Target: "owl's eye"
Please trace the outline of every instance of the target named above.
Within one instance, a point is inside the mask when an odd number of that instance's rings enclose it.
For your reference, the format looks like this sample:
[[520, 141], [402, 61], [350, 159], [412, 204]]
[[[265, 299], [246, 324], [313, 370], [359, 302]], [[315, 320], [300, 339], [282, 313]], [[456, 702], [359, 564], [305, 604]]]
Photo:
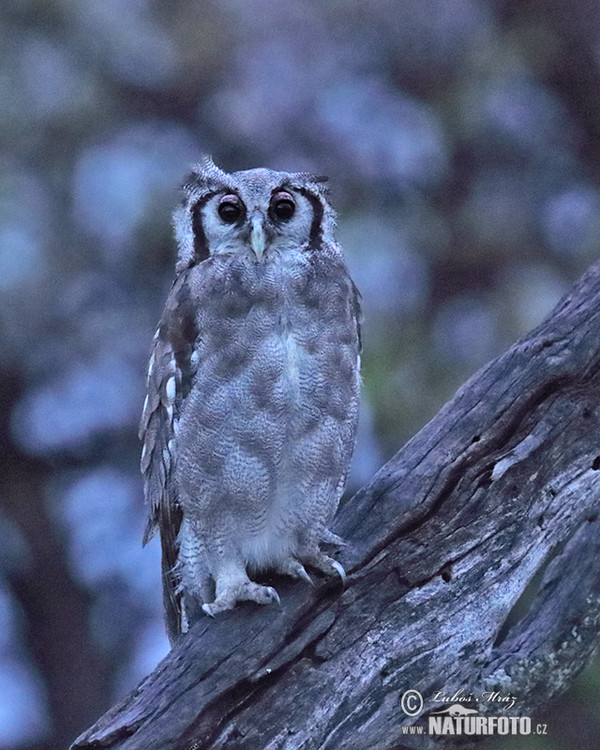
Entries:
[[271, 213], [273, 218], [280, 221], [287, 221], [294, 215], [296, 206], [292, 196], [286, 192], [279, 192], [272, 197], [271, 204]]
[[234, 223], [240, 219], [243, 214], [243, 205], [238, 196], [231, 194], [222, 197], [219, 203], [218, 209], [218, 213], [223, 222], [228, 223]]

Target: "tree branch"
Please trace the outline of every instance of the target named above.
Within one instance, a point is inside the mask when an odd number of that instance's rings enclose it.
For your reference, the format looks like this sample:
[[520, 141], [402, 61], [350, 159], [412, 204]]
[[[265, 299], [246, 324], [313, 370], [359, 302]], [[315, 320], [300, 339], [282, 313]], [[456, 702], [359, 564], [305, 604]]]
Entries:
[[[200, 748], [339, 749], [434, 747], [429, 738], [402, 735], [402, 726], [421, 722], [423, 714], [443, 707], [434, 700], [437, 690], [448, 694], [461, 689], [478, 699], [478, 713], [531, 715], [564, 689], [596, 651], [600, 618], [600, 566], [598, 520], [600, 502], [600, 267], [598, 263], [578, 282], [543, 324], [471, 378], [445, 407], [339, 512], [335, 530], [348, 541], [340, 558], [349, 574], [344, 591], [326, 581], [315, 589], [277, 577], [282, 609], [244, 605], [215, 619], [203, 618], [136, 690], [74, 742], [72, 748], [195, 750]], [[533, 577], [541, 582], [527, 613], [517, 623], [507, 619]], [[401, 708], [401, 697], [407, 689], [419, 690], [425, 700], [422, 716], [408, 717]], [[513, 709], [506, 709], [483, 697], [493, 691], [517, 697]]]

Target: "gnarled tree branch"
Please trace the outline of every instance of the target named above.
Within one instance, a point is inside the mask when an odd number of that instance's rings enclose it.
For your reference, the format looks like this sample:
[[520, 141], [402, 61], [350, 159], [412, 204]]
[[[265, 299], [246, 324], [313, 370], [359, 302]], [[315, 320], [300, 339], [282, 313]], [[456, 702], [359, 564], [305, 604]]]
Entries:
[[[478, 699], [492, 691], [517, 697], [512, 709], [479, 700], [479, 713], [530, 715], [566, 687], [597, 649], [600, 618], [600, 552], [598, 513], [600, 502], [600, 267], [598, 263], [576, 284], [543, 324], [471, 378], [445, 407], [339, 512], [335, 530], [348, 541], [340, 558], [349, 574], [345, 590], [325, 581], [314, 590], [300, 583], [277, 579], [282, 608], [243, 605], [215, 619], [203, 618], [128, 698], [108, 712], [73, 744], [72, 748], [159, 749], [239, 748], [356, 750], [433, 746], [431, 739], [402, 734], [404, 728], [441, 706], [433, 700], [438, 690], [448, 694], [461, 689]], [[527, 613], [517, 622], [507, 619], [533, 577], [541, 582]], [[409, 718], [401, 709], [401, 697], [407, 689], [419, 690], [424, 699], [423, 715]]]

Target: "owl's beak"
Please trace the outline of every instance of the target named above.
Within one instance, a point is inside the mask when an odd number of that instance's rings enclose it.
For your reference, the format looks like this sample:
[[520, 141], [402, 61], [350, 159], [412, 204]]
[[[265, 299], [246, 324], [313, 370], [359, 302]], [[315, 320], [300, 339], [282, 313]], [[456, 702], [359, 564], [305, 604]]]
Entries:
[[261, 260], [264, 253], [266, 242], [264, 227], [264, 217], [260, 214], [253, 214], [251, 217], [250, 241], [252, 249], [259, 260]]

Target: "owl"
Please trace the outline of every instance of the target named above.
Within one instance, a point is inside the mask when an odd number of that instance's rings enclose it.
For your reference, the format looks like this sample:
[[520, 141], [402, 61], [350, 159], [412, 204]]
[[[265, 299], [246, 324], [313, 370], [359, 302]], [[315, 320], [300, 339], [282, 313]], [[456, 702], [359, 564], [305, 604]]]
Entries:
[[213, 616], [243, 601], [267, 604], [280, 601], [275, 589], [252, 580], [266, 570], [311, 582], [305, 566], [344, 579], [344, 568], [320, 547], [342, 541], [328, 529], [344, 488], [356, 436], [360, 379], [360, 296], [347, 270], [342, 251], [334, 238], [335, 214], [328, 201], [323, 177], [259, 169], [225, 173], [207, 157], [187, 176], [173, 221], [178, 247], [175, 279], [153, 341], [140, 434], [143, 445], [141, 465], [149, 514], [143, 543], [159, 530], [162, 547], [162, 576], [167, 628], [172, 642], [204, 613]]

